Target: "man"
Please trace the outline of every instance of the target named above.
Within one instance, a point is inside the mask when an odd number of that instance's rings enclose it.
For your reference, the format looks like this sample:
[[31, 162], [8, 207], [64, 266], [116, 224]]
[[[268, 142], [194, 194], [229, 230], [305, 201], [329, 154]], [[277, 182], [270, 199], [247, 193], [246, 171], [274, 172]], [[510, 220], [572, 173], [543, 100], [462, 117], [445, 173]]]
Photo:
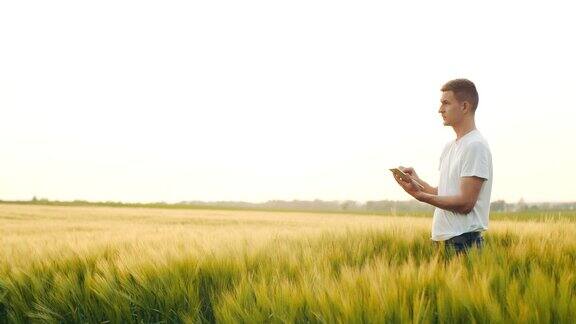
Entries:
[[[451, 126], [456, 134], [456, 139], [447, 143], [441, 155], [439, 167], [440, 175], [438, 187], [433, 187], [418, 177], [413, 168], [398, 167], [404, 172], [411, 176], [412, 181], [404, 181], [400, 177], [394, 176], [399, 185], [409, 194], [418, 200], [427, 203], [436, 207], [433, 218], [431, 239], [438, 245], [444, 245], [447, 250], [453, 250], [458, 254], [467, 252], [470, 247], [475, 246], [479, 248], [483, 247], [483, 238], [481, 232], [486, 231], [488, 227], [491, 189], [493, 177], [491, 152], [487, 142], [475, 126], [475, 113], [479, 99], [474, 83], [466, 79], [456, 79], [446, 83], [441, 89], [442, 93], [439, 112], [442, 116], [445, 126]], [[420, 183], [423, 188], [416, 185], [414, 181]]]

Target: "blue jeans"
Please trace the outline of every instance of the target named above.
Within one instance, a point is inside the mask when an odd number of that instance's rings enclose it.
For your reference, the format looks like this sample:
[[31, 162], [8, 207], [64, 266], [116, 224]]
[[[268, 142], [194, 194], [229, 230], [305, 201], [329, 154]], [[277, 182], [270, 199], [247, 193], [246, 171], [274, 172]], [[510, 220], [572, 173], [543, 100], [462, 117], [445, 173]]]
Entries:
[[467, 254], [470, 248], [474, 247], [481, 250], [484, 245], [484, 239], [480, 232], [467, 232], [442, 242], [447, 253], [459, 255], [460, 254]]

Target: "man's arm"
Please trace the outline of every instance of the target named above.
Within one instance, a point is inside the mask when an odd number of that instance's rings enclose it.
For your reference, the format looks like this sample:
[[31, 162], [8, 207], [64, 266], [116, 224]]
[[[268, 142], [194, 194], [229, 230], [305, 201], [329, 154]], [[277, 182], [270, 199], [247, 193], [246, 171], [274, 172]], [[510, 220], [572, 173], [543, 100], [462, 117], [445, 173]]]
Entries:
[[[437, 188], [435, 188], [436, 194], [429, 193], [428, 190], [424, 190], [414, 193], [414, 197], [418, 200], [442, 209], [464, 214], [468, 214], [472, 210], [476, 203], [483, 183], [485, 179], [478, 177], [473, 176], [469, 177], [461, 177], [460, 186], [461, 194], [452, 196], [437, 196]], [[424, 189], [431, 186], [427, 185]]]
[[423, 191], [426, 193], [433, 195], [437, 195], [438, 193], [438, 187], [433, 187], [421, 179], [419, 177], [416, 181], [421, 184], [424, 188]]

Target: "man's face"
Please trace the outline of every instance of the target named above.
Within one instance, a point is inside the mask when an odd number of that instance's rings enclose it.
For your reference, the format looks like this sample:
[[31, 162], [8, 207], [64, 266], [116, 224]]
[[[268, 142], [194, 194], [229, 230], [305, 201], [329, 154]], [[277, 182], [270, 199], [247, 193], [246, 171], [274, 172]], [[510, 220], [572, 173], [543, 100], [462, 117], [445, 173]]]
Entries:
[[456, 124], [460, 123], [463, 117], [463, 113], [462, 109], [461, 104], [455, 97], [453, 91], [443, 91], [440, 101], [442, 101], [438, 112], [442, 115], [444, 126], [452, 126]]

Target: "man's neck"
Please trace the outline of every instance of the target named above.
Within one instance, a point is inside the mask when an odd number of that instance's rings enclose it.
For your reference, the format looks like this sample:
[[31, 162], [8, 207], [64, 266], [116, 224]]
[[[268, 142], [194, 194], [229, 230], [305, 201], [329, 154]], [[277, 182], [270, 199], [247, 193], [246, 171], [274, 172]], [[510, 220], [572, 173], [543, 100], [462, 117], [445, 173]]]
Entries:
[[456, 134], [456, 140], [458, 140], [463, 137], [463, 136], [476, 129], [474, 119], [464, 119], [461, 124], [457, 125], [454, 125], [453, 128]]

